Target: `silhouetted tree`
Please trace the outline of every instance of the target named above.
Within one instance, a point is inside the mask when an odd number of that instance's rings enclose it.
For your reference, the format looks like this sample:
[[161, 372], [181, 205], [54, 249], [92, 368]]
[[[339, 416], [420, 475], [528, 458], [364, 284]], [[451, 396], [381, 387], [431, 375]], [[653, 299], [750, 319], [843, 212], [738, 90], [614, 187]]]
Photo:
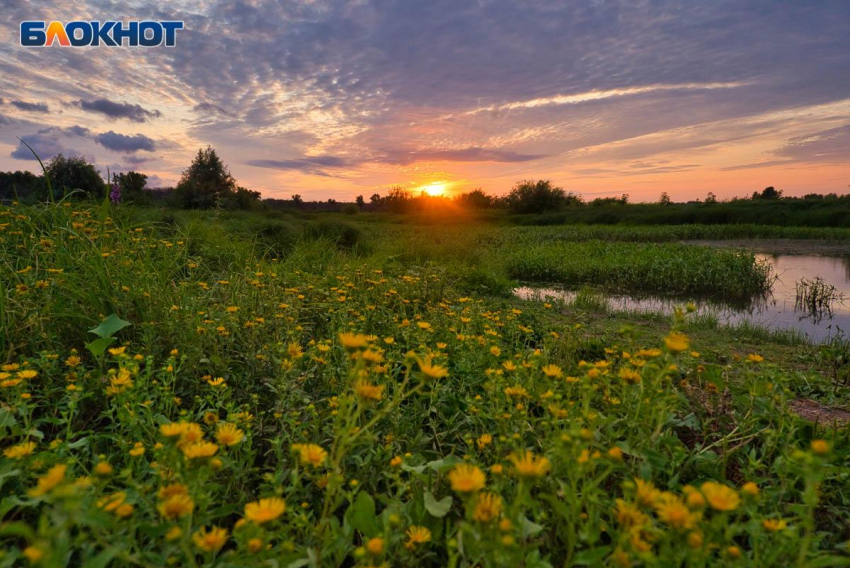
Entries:
[[516, 213], [539, 213], [557, 210], [567, 205], [575, 205], [583, 203], [581, 198], [575, 194], [567, 193], [561, 188], [555, 186], [548, 180], [541, 180], [537, 181], [530, 180], [520, 182], [514, 186], [510, 193], [506, 196], [505, 200], [509, 209]]
[[485, 193], [482, 189], [479, 188], [472, 191], [458, 195], [454, 200], [461, 206], [472, 209], [484, 209], [493, 207], [495, 201], [493, 197]]
[[14, 172], [0, 172], [0, 199], [19, 199], [26, 200], [36, 196], [41, 189], [43, 182], [43, 177], [34, 174], [28, 171], [16, 171]]
[[189, 168], [183, 172], [182, 177], [175, 191], [176, 198], [181, 207], [192, 209], [205, 209], [220, 205], [220, 200], [236, 190], [236, 183], [229, 170], [210, 146], [205, 149], [200, 149]]
[[664, 206], [671, 205], [672, 203], [671, 199], [668, 192], [662, 192], [660, 196], [659, 203], [659, 204]]
[[[106, 185], [96, 168], [82, 157], [67, 157], [59, 154], [48, 162], [45, 168], [47, 174], [50, 178], [53, 190], [53, 199], [61, 198], [65, 194], [77, 190], [76, 195], [89, 198], [101, 198], [105, 195]], [[47, 185], [43, 184], [39, 197], [43, 199], [47, 197]]]
[[781, 198], [782, 194], [782, 190], [777, 190], [772, 186], [768, 186], [760, 193], [758, 192], [754, 192], [752, 198], [754, 200], [775, 200]]
[[712, 192], [708, 192], [705, 201], [706, 204], [716, 204], [717, 200], [716, 195]]
[[358, 195], [355, 202], [358, 207], [362, 209], [365, 204], [365, 201], [363, 196], [362, 195]]

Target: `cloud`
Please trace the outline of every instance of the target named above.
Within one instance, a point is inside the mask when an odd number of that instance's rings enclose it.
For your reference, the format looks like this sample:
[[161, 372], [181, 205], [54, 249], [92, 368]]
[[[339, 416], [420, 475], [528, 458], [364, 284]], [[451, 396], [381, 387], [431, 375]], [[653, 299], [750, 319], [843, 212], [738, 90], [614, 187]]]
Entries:
[[218, 114], [226, 116], [232, 116], [232, 114], [220, 106], [209, 102], [206, 102], [197, 104], [193, 107], [193, 111], [204, 114]]
[[321, 176], [330, 176], [331, 174], [326, 171], [326, 168], [342, 168], [349, 164], [342, 158], [334, 156], [315, 156], [302, 158], [282, 160], [261, 159], [255, 160], [249, 160], [244, 164], [256, 167], [284, 170], [294, 170]]
[[[36, 153], [41, 160], [45, 161], [61, 153], [66, 156], [77, 156], [82, 154], [76, 150], [65, 146], [61, 141], [61, 137], [78, 138], [89, 136], [90, 131], [83, 127], [74, 125], [69, 127], [48, 127], [31, 134], [21, 137]], [[35, 161], [36, 159], [31, 150], [24, 144], [20, 142], [10, 155], [14, 159]]]
[[132, 135], [126, 135], [110, 131], [108, 132], [99, 134], [94, 137], [94, 141], [104, 147], [113, 151], [125, 153], [131, 153], [139, 151], [155, 151], [155, 142], [150, 138], [142, 134]]
[[148, 189], [154, 189], [158, 188], [167, 187], [167, 184], [159, 176], [155, 175], [148, 175], [145, 187]]
[[138, 104], [120, 103], [101, 98], [102, 99], [86, 100], [81, 99], [76, 101], [72, 104], [86, 111], [101, 114], [113, 119], [123, 118], [135, 122], [145, 122], [151, 119], [161, 117], [162, 113], [158, 110], [150, 111]]
[[404, 152], [395, 151], [388, 153], [388, 157], [383, 161], [396, 164], [407, 164], [426, 161], [482, 162], [525, 162], [540, 159], [546, 155], [534, 154], [521, 154], [516, 152], [496, 149], [488, 149], [477, 147], [442, 150], [427, 150]]
[[20, 100], [10, 100], [8, 103], [20, 110], [28, 112], [46, 113], [50, 112], [49, 111], [48, 105], [44, 103], [36, 103], [28, 102]]
[[838, 127], [825, 130], [806, 136], [800, 136], [792, 138], [781, 148], [776, 151], [776, 155], [790, 160], [810, 162], [822, 162], [847, 163], [850, 159], [850, 123]]

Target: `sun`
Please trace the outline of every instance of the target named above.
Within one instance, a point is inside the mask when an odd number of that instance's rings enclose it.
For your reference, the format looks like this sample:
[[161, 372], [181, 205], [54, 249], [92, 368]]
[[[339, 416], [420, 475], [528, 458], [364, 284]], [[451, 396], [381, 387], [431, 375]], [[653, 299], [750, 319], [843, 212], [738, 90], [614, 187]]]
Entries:
[[421, 188], [429, 195], [432, 196], [441, 196], [446, 192], [447, 186], [445, 183], [439, 182], [433, 182]]

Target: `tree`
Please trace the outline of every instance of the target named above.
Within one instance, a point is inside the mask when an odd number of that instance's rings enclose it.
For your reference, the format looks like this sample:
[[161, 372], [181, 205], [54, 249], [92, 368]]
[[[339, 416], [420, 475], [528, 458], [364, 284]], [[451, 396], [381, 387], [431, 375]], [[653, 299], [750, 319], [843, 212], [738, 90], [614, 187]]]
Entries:
[[299, 207], [303, 205], [303, 201], [302, 197], [298, 194], [295, 194], [291, 196], [291, 201], [294, 207]]
[[362, 209], [364, 207], [365, 203], [364, 197], [362, 195], [358, 195], [356, 198], [355, 202], [358, 208]]
[[175, 191], [178, 202], [182, 207], [192, 209], [205, 209], [219, 205], [221, 199], [236, 191], [237, 186], [227, 167], [209, 145], [206, 149], [200, 149], [189, 168], [183, 172], [181, 179]]
[[483, 191], [483, 190], [479, 188], [472, 191], [458, 195], [455, 199], [456, 202], [463, 207], [471, 209], [485, 209], [493, 207], [494, 203], [494, 198]]
[[403, 212], [407, 211], [412, 203], [413, 199], [409, 191], [401, 187], [397, 186], [390, 189], [386, 197], [381, 200], [382, 205], [391, 211], [396, 212]]
[[672, 204], [672, 201], [668, 193], [669, 192], [662, 192], [660, 196], [659, 203], [659, 204], [663, 206], [667, 206]]
[[373, 206], [378, 207], [382, 206], [383, 199], [379, 194], [375, 193], [370, 198], [370, 202]]
[[580, 196], [565, 192], [562, 188], [554, 186], [550, 180], [528, 180], [517, 183], [506, 197], [505, 200], [509, 209], [516, 213], [539, 213], [558, 210], [568, 205], [577, 205], [582, 203]]
[[132, 203], [141, 203], [149, 200], [144, 191], [147, 182], [148, 176], [134, 171], [131, 171], [123, 174], [113, 174], [113, 183], [118, 183], [120, 190], [122, 201]]
[[[50, 179], [54, 194], [49, 198], [56, 199], [60, 198], [65, 194], [75, 190], [80, 197], [95, 198], [102, 198], [106, 191], [106, 185], [94, 165], [89, 163], [83, 157], [68, 157], [58, 154], [47, 163], [45, 170]], [[47, 198], [47, 184], [43, 185], [40, 197]]]
[[37, 176], [31, 172], [27, 171], [16, 171], [14, 172], [0, 172], [0, 199], [27, 199], [36, 195], [40, 191], [43, 184], [43, 177]]
[[754, 192], [752, 198], [754, 200], [775, 200], [781, 198], [782, 194], [782, 190], [777, 190], [772, 186], [767, 186], [761, 193], [757, 192]]
[[706, 204], [716, 204], [717, 200], [716, 195], [712, 192], [708, 192], [705, 201]]

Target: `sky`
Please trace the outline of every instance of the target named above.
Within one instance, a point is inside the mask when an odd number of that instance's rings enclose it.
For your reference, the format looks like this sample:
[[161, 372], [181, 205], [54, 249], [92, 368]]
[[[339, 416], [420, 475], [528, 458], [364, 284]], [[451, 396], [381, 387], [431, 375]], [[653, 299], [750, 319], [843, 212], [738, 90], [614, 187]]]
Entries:
[[[20, 137], [46, 159], [58, 154], [85, 156], [102, 171], [139, 171], [150, 176], [149, 186], [173, 186], [200, 147], [213, 146], [239, 183], [268, 197], [351, 200], [398, 186], [456, 193], [477, 188], [501, 196], [519, 180], [547, 179], [588, 199], [628, 193], [633, 201], [654, 201], [665, 191], [676, 201], [743, 196], [772, 184], [789, 195], [850, 191], [850, 0], [715, 0], [554, 0], [349, 0], [53, 1], [0, 0], [0, 170], [39, 169]], [[116, 20], [184, 20], [175, 48], [21, 47], [19, 26], [22, 20]]]

